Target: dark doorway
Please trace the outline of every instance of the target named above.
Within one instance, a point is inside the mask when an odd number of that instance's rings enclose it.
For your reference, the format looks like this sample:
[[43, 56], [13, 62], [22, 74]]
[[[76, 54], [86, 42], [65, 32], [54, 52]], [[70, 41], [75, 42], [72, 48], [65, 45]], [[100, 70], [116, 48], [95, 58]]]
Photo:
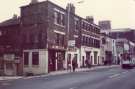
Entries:
[[48, 70], [49, 72], [59, 70], [63, 70], [64, 68], [65, 55], [65, 51], [57, 50], [49, 50], [49, 55], [48, 53], [49, 56], [48, 61], [49, 59], [48, 64]]
[[52, 50], [49, 50], [48, 57], [48, 71], [50, 72], [51, 71], [55, 71], [56, 70], [55, 65], [56, 67], [56, 57], [55, 56], [56, 52]]

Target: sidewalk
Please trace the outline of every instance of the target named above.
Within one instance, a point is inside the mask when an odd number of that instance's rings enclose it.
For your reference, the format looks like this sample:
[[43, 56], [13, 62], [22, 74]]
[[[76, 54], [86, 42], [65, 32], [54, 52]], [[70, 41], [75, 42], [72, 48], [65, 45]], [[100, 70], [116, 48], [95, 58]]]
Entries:
[[[57, 71], [51, 72], [47, 74], [42, 75], [30, 76], [26, 77], [22, 76], [0, 76], [0, 81], [9, 80], [23, 79], [28, 79], [38, 77], [44, 77], [52, 75], [58, 75], [72, 73], [68, 70], [63, 70], [61, 71]], [[106, 68], [104, 69], [110, 68], [114, 68], [120, 66], [118, 65], [113, 65], [109, 66], [96, 66], [89, 69], [90, 68], [80, 68], [76, 69], [76, 72], [80, 72], [83, 71], [81, 72], [85, 71], [83, 72], [88, 71], [101, 69], [103, 69]]]
[[[88, 71], [95, 70], [107, 68], [114, 68], [119, 66], [121, 65], [114, 65], [108, 66], [109, 65], [105, 66], [97, 66], [89, 68], [77, 68], [75, 72], [80, 72], [83, 71], [81, 72], [85, 71], [83, 72]], [[62, 74], [71, 73], [70, 70], [64, 70], [60, 71], [51, 72], [47, 75], [58, 75]]]

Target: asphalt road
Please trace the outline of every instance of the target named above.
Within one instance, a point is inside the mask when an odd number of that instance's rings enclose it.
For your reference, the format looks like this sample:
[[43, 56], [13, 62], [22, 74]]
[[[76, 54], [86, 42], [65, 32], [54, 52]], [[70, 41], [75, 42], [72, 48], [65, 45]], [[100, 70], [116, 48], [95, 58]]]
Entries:
[[126, 70], [122, 69], [119, 67], [115, 68], [113, 68], [103, 69], [93, 70], [85, 72], [78, 72], [66, 74], [58, 75], [48, 76], [44, 77], [32, 78], [27, 78], [15, 80], [4, 81], [0, 81], [0, 89], [135, 89], [135, 69], [130, 69]]

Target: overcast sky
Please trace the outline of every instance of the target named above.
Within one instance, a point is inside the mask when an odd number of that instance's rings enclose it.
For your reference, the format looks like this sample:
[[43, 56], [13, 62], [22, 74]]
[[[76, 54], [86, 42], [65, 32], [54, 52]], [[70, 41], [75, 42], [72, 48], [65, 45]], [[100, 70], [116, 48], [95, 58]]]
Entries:
[[[71, 1], [73, 2], [76, 8], [76, 14], [82, 17], [91, 16], [93, 16], [95, 20], [95, 24], [96, 23], [100, 20], [111, 20], [112, 26], [112, 28], [135, 28], [135, 0], [84, 0], [84, 2], [80, 4], [76, 3], [81, 0], [70, 0]], [[0, 5], [0, 22], [8, 19], [12, 17], [14, 13], [20, 15], [20, 8], [21, 6], [29, 4], [31, 0], [1, 0]], [[67, 3], [69, 0], [49, 0], [65, 8]], [[43, 0], [38, 0], [41, 1], [45, 1]]]

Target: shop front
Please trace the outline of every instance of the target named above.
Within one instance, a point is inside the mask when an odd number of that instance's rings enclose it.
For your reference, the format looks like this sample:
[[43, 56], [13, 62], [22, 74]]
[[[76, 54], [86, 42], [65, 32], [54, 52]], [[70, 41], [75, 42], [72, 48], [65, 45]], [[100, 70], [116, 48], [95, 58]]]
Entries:
[[64, 70], [65, 69], [65, 65], [64, 67], [66, 61], [65, 58], [65, 50], [49, 49], [48, 52], [48, 71], [51, 72], [51, 71]]

